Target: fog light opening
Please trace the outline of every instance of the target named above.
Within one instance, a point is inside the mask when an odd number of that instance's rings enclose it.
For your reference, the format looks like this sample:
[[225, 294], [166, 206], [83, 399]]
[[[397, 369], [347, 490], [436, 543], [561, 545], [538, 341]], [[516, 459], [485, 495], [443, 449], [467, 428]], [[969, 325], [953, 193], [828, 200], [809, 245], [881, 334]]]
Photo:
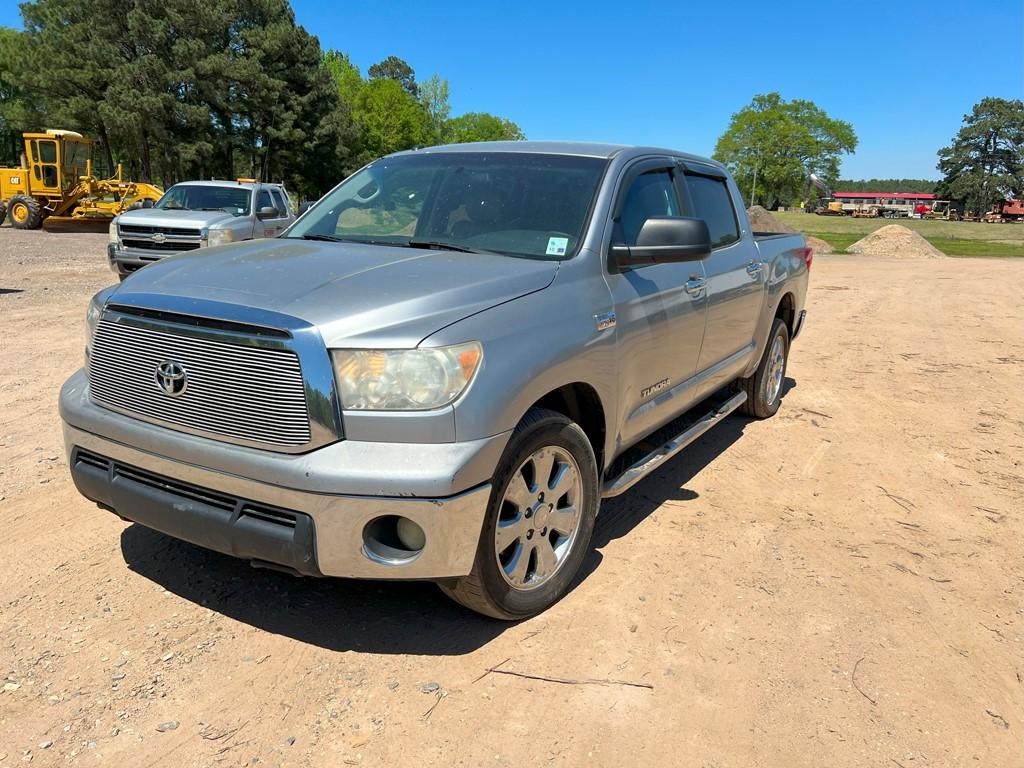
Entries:
[[420, 555], [425, 545], [425, 533], [417, 523], [405, 517], [394, 515], [387, 515], [375, 519], [366, 524], [363, 530], [363, 549], [365, 554], [373, 560], [388, 565], [399, 565], [410, 562]]

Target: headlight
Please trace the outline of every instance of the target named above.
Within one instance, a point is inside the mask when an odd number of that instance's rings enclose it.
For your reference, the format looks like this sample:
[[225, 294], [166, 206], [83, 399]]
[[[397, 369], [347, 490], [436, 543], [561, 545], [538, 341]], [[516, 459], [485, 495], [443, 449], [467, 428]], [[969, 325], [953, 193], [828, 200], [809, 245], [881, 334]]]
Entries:
[[112, 219], [108, 228], [109, 242], [113, 243], [117, 243], [119, 238], [117, 224], [116, 219]]
[[233, 242], [233, 230], [222, 230], [210, 229], [207, 236], [209, 246], [211, 247]]
[[86, 336], [85, 351], [86, 367], [88, 367], [88, 363], [91, 345], [103, 308], [110, 295], [116, 288], [114, 285], [95, 294], [91, 300], [88, 306], [86, 318]]
[[332, 350], [331, 354], [343, 409], [350, 410], [427, 410], [441, 407], [454, 401], [470, 384], [479, 368], [482, 357], [481, 345], [475, 341], [447, 347], [404, 350]]

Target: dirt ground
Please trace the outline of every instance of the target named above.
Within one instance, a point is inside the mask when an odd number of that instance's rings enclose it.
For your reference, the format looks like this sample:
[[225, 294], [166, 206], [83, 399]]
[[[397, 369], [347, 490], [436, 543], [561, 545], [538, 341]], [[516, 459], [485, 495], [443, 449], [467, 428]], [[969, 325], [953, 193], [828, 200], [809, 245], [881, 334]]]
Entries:
[[482, 619], [450, 603], [430, 584], [303, 580], [261, 570], [122, 522], [81, 499], [71, 484], [63, 455], [56, 405], [59, 384], [82, 363], [84, 313], [89, 295], [112, 280], [103, 258], [104, 237], [16, 232], [0, 230], [0, 511], [5, 529], [0, 552], [0, 765], [241, 766], [336, 766], [343, 765], [812, 767], [1024, 766], [1024, 261], [952, 258], [925, 262], [819, 256], [813, 265], [807, 329], [794, 347], [782, 411], [763, 423], [734, 417], [625, 496], [605, 504], [584, 576], [563, 602], [536, 619], [512, 625]]

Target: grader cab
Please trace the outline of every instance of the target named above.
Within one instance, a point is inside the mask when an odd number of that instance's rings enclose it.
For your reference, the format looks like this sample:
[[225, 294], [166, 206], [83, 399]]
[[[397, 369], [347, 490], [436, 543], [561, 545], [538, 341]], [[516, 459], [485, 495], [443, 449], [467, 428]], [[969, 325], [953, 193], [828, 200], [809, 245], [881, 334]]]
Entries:
[[44, 133], [23, 133], [24, 152], [20, 168], [0, 168], [0, 225], [8, 215], [14, 228], [37, 230], [48, 217], [65, 217], [75, 220], [109, 220], [136, 203], [159, 200], [163, 192], [151, 184], [123, 180], [120, 163], [112, 178], [96, 178], [93, 167], [93, 142], [72, 131], [49, 130]]

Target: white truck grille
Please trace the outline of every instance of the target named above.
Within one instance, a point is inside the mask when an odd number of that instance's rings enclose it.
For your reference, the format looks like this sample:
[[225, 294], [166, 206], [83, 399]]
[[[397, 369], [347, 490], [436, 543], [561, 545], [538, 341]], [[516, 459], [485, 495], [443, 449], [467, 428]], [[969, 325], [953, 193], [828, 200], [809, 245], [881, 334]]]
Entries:
[[[89, 375], [91, 398], [98, 404], [147, 419], [216, 437], [293, 448], [310, 443], [311, 435], [302, 373], [297, 355], [290, 350], [274, 349], [218, 341], [111, 320], [105, 315], [99, 322], [90, 350]], [[168, 383], [170, 378], [182, 383]]]

